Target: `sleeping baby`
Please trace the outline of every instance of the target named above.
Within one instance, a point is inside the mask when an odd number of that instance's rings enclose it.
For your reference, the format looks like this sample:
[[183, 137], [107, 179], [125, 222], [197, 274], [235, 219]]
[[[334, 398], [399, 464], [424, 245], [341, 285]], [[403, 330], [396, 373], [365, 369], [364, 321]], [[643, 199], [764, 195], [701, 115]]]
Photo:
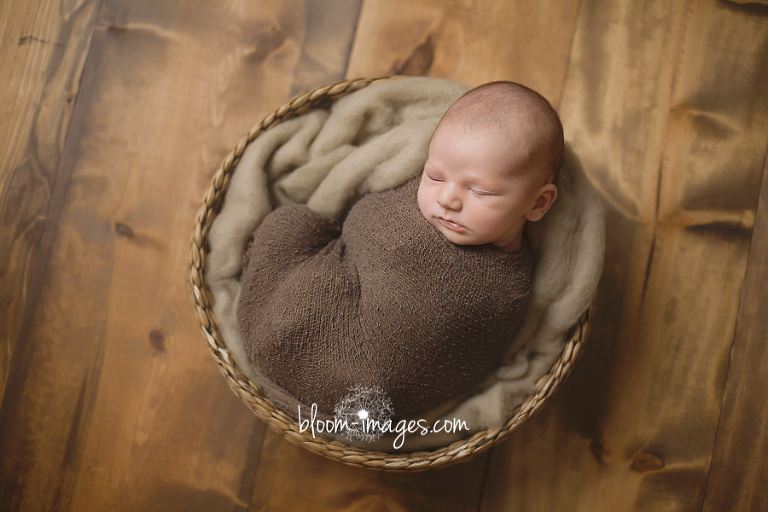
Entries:
[[526, 87], [510, 82], [493, 82], [470, 90], [450, 107], [433, 133], [423, 173], [395, 189], [364, 196], [355, 203], [341, 224], [302, 205], [281, 206], [270, 213], [254, 232], [244, 258], [238, 316], [246, 351], [264, 395], [295, 419], [300, 406], [308, 410], [315, 403], [321, 415], [332, 416], [335, 406], [356, 387], [380, 390], [390, 399], [395, 417], [406, 417], [435, 407], [481, 384], [503, 356], [524, 316], [532, 283], [533, 258], [524, 234], [525, 223], [543, 218], [558, 194], [553, 181], [563, 156], [563, 130], [556, 113], [544, 98]]

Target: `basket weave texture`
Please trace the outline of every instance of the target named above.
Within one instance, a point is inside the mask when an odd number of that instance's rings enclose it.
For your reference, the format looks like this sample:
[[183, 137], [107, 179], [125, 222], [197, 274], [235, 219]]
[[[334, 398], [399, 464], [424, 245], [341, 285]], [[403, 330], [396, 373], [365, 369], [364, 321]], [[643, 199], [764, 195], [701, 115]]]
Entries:
[[259, 418], [285, 436], [289, 441], [328, 458], [351, 465], [390, 471], [421, 471], [467, 460], [499, 443], [536, 414], [571, 371], [588, 336], [594, 302], [585, 312], [571, 331], [560, 356], [548, 373], [538, 380], [534, 389], [502, 427], [480, 431], [467, 438], [434, 450], [395, 454], [368, 450], [322, 437], [313, 437], [308, 430], [301, 432], [298, 423], [289, 417], [263, 396], [233, 359], [222, 336], [213, 312], [212, 294], [204, 279], [209, 230], [222, 205], [232, 174], [248, 145], [262, 133], [285, 120], [301, 114], [313, 108], [323, 108], [337, 99], [385, 78], [368, 78], [342, 81], [319, 87], [299, 95], [270, 114], [248, 132], [225, 158], [215, 174], [196, 217], [190, 252], [188, 277], [200, 326], [215, 360], [231, 388]]

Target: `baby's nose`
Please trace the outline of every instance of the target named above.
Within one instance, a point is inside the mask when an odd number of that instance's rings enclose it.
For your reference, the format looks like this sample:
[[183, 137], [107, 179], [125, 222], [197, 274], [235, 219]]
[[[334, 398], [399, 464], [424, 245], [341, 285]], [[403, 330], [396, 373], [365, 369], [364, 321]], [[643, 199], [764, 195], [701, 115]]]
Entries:
[[444, 208], [448, 209], [457, 210], [461, 209], [461, 199], [456, 189], [456, 185], [452, 184], [444, 184], [441, 189], [437, 197], [437, 203]]

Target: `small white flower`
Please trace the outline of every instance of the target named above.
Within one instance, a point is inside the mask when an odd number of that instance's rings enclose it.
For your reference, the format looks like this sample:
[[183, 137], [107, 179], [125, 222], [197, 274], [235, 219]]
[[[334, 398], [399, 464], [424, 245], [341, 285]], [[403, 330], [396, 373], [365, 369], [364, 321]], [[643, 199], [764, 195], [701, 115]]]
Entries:
[[391, 401], [386, 394], [379, 388], [369, 388], [361, 386], [356, 386], [336, 405], [334, 412], [337, 419], [347, 424], [346, 435], [366, 441], [372, 441], [379, 438], [386, 433], [391, 425], [391, 418], [394, 412]]

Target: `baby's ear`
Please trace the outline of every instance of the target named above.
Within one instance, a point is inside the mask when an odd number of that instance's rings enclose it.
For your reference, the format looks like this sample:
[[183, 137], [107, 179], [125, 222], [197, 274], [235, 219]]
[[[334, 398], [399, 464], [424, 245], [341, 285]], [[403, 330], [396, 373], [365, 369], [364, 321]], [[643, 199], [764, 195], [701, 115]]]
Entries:
[[552, 183], [546, 183], [539, 188], [534, 204], [527, 214], [526, 217], [528, 221], [535, 222], [543, 218], [554, 202], [557, 196], [557, 187]]

